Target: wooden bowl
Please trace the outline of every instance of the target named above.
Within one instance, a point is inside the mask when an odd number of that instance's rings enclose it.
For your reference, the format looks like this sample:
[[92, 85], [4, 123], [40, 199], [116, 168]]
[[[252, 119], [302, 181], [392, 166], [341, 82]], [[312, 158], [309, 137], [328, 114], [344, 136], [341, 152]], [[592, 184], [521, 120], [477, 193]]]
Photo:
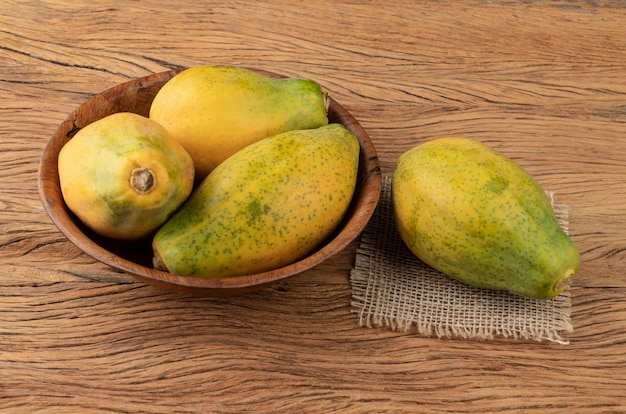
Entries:
[[[375, 149], [367, 134], [351, 114], [331, 98], [328, 114], [330, 122], [342, 123], [357, 137], [361, 145], [357, 187], [348, 211], [344, 219], [332, 235], [314, 252], [304, 259], [278, 269], [256, 274], [218, 279], [182, 276], [156, 270], [152, 266], [151, 238], [132, 242], [112, 240], [98, 235], [86, 227], [66, 206], [60, 188], [57, 164], [59, 151], [78, 130], [95, 121], [116, 112], [132, 112], [147, 116], [154, 96], [165, 83], [184, 68], [154, 74], [127, 82], [106, 90], [81, 105], [64, 120], [49, 141], [43, 153], [39, 170], [39, 193], [43, 204], [52, 221], [67, 238], [91, 257], [114, 268], [128, 273], [138, 280], [164, 289], [204, 296], [222, 296], [245, 293], [313, 268], [343, 249], [360, 234], [371, 217], [378, 202], [381, 189], [381, 173]], [[284, 76], [262, 70], [250, 69], [268, 76], [279, 78]]]

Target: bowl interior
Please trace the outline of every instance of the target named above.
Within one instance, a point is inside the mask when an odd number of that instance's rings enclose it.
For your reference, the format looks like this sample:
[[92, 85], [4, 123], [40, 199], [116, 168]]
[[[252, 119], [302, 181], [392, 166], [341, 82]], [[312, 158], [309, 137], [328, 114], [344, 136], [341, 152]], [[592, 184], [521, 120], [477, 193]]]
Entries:
[[[381, 172], [375, 148], [367, 134], [352, 115], [330, 97], [328, 114], [329, 121], [343, 124], [358, 138], [361, 148], [356, 190], [346, 215], [333, 234], [310, 255], [299, 261], [281, 268], [257, 274], [218, 279], [181, 276], [153, 269], [152, 258], [151, 237], [131, 242], [117, 241], [100, 236], [89, 229], [67, 208], [61, 193], [57, 165], [59, 152], [77, 131], [96, 120], [117, 112], [133, 112], [141, 115], [148, 116], [151, 103], [158, 90], [170, 79], [185, 68], [180, 68], [143, 77], [118, 85], [99, 94], [81, 105], [64, 120], [49, 141], [42, 155], [39, 171], [39, 192], [43, 205], [53, 222], [68, 239], [93, 258], [114, 268], [128, 273], [139, 280], [165, 289], [205, 296], [221, 296], [245, 293], [312, 268], [343, 249], [360, 234], [371, 217], [378, 202], [381, 189]], [[255, 71], [276, 78], [285, 77], [274, 73], [250, 68]]]

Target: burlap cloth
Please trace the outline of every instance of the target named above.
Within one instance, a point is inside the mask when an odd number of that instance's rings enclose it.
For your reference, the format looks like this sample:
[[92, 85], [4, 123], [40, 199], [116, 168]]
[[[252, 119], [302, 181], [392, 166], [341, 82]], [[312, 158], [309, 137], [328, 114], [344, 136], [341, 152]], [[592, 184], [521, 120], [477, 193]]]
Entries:
[[[570, 319], [571, 301], [568, 289], [553, 300], [537, 300], [501, 291], [493, 291], [471, 287], [442, 274], [426, 265], [410, 252], [400, 239], [394, 225], [391, 197], [391, 177], [383, 177], [382, 191], [378, 206], [362, 235], [351, 276], [353, 312], [358, 314], [358, 325], [369, 327], [386, 326], [397, 331], [414, 331], [425, 336], [471, 338], [485, 340], [500, 337], [541, 341], [545, 340], [568, 344], [560, 335], [573, 330]], [[554, 203], [554, 193], [548, 193], [560, 225], [567, 232], [569, 209], [567, 205]]]

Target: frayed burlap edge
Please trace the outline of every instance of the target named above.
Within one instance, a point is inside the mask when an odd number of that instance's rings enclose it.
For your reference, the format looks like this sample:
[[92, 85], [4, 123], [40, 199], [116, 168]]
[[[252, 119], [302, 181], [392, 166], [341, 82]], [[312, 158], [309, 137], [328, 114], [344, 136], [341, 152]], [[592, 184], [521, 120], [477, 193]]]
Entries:
[[[399, 237], [394, 226], [391, 199], [391, 177], [384, 177], [380, 201], [375, 212], [363, 233], [351, 276], [353, 313], [358, 313], [358, 324], [365, 327], [386, 326], [394, 330], [405, 332], [414, 330], [420, 335], [432, 337], [458, 337], [468, 339], [489, 340], [497, 337], [556, 342], [565, 345], [569, 343], [561, 334], [574, 331], [570, 321], [571, 299], [569, 289], [551, 301], [537, 300], [505, 292], [480, 289], [466, 285], [446, 276], [424, 264], [408, 250]], [[560, 225], [568, 233], [569, 205], [554, 203], [554, 193], [548, 193]]]

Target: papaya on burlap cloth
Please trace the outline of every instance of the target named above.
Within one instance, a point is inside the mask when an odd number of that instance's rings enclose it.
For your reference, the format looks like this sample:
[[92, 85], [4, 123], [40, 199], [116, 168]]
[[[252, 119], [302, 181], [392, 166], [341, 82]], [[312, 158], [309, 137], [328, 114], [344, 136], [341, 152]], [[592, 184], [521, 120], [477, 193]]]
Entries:
[[[443, 274], [420, 261], [403, 243], [395, 227], [391, 197], [391, 177], [385, 176], [379, 203], [370, 221], [363, 232], [350, 278], [352, 287], [352, 311], [357, 314], [359, 326], [385, 326], [398, 331], [414, 331], [423, 336], [471, 338], [481, 340], [488, 340], [497, 337], [556, 342], [565, 345], [569, 343], [561, 334], [574, 331], [570, 320], [571, 300], [569, 288], [552, 300], [538, 300], [503, 291], [488, 290], [469, 286]], [[554, 193], [549, 193], [558, 222], [564, 230], [568, 233], [569, 205], [554, 203]]]

